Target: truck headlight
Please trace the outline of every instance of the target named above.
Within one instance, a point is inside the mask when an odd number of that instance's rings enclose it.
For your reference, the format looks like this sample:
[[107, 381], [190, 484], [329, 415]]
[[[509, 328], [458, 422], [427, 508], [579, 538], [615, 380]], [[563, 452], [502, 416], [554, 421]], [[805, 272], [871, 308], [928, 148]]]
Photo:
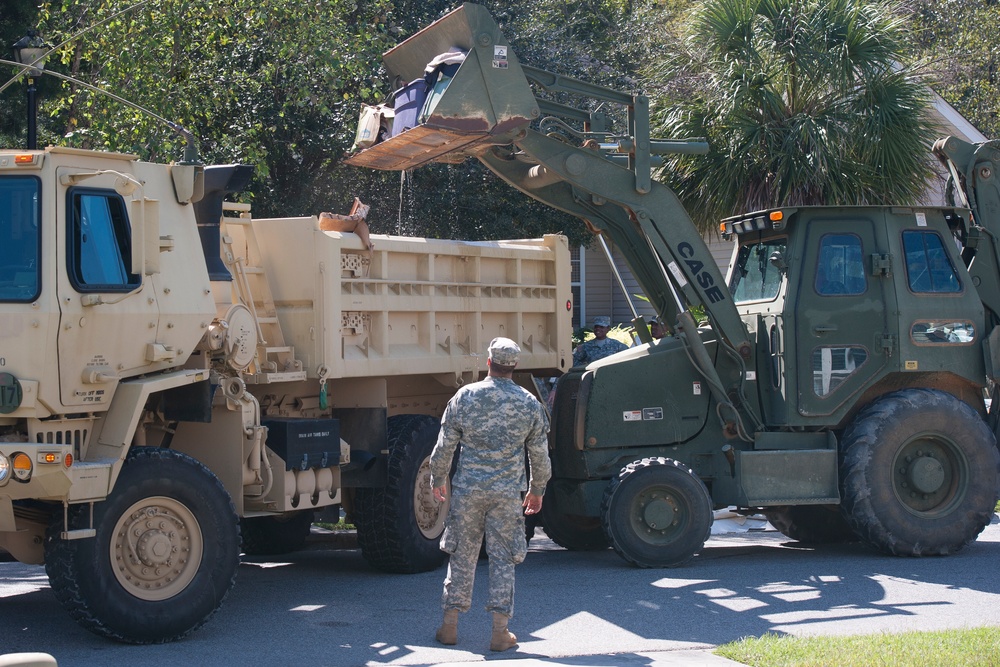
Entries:
[[16, 480], [23, 482], [29, 481], [31, 477], [33, 469], [33, 463], [30, 456], [21, 452], [15, 452], [12, 457], [12, 461], [13, 475]]
[[11, 469], [10, 461], [7, 456], [0, 452], [0, 485], [4, 484], [10, 479]]

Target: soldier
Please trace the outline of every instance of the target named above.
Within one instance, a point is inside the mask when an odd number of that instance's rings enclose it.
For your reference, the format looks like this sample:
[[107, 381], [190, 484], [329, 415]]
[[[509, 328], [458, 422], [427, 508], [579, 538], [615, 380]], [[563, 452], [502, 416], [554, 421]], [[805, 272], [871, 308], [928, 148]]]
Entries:
[[665, 327], [658, 317], [654, 317], [650, 323], [650, 332], [653, 339], [658, 340], [666, 336], [667, 331]]
[[[458, 466], [453, 482], [451, 504], [440, 548], [450, 554], [442, 601], [445, 618], [435, 637], [441, 644], [456, 645], [458, 612], [467, 612], [471, 604], [475, 572], [484, 534], [489, 562], [489, 595], [487, 610], [493, 613], [492, 651], [503, 651], [516, 646], [516, 637], [506, 628], [513, 613], [514, 566], [524, 560], [527, 550], [523, 514], [536, 514], [541, 508], [545, 486], [552, 473], [547, 451], [548, 418], [542, 405], [527, 391], [511, 380], [521, 349], [508, 338], [494, 338], [488, 348], [488, 375], [484, 380], [462, 387], [449, 402], [443, 415], [439, 437], [430, 459], [431, 483], [435, 497], [442, 502], [446, 496], [446, 483], [456, 449], [461, 442]], [[531, 477], [525, 498], [520, 500], [526, 484], [524, 457], [527, 448]]]
[[578, 345], [573, 354], [573, 360], [574, 366], [582, 366], [629, 348], [623, 343], [615, 339], [606, 337], [610, 327], [610, 316], [599, 316], [594, 318], [593, 330], [596, 338]]

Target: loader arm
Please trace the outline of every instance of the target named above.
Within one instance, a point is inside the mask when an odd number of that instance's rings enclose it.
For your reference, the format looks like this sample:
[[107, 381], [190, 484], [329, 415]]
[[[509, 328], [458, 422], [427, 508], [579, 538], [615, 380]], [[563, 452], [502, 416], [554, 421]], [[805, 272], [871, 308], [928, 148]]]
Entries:
[[949, 193], [952, 199], [957, 195], [959, 200], [949, 203], [971, 209], [971, 220], [964, 220], [960, 226], [963, 248], [962, 256], [984, 305], [991, 313], [994, 324], [1000, 323], [1000, 170], [1000, 145], [995, 141], [973, 144], [953, 136], [937, 141], [932, 149], [950, 173]]
[[619, 248], [654, 308], [669, 321], [676, 321], [684, 304], [703, 304], [716, 330], [734, 349], [750, 351], [746, 331], [720, 272], [697, 229], [672, 190], [653, 180], [650, 191], [644, 194], [636, 191], [632, 172], [607, 160], [600, 152], [576, 147], [529, 129], [515, 144], [521, 153], [513, 155], [491, 150], [478, 156], [492, 171], [519, 190], [548, 205], [580, 218], [609, 237]]

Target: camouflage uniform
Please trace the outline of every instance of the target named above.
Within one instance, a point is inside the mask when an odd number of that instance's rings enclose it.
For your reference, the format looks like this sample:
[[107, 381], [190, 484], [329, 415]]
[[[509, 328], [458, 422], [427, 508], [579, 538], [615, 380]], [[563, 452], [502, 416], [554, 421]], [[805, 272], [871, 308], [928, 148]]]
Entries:
[[624, 350], [628, 349], [628, 346], [617, 340], [609, 337], [602, 340], [592, 339], [577, 346], [573, 354], [573, 362], [574, 366], [582, 366]]
[[521, 495], [526, 486], [524, 452], [526, 447], [531, 470], [530, 491], [541, 496], [552, 473], [547, 448], [548, 419], [543, 407], [531, 394], [507, 378], [489, 376], [483, 380], [461, 388], [448, 404], [443, 416], [439, 437], [430, 459], [432, 488], [442, 486], [446, 481], [456, 449], [461, 443], [458, 467], [452, 483], [451, 505], [440, 549], [451, 553], [441, 606], [465, 612], [470, 608], [476, 567], [484, 533], [489, 561], [490, 590], [487, 610], [510, 617], [513, 613], [514, 565], [523, 561], [527, 551]]

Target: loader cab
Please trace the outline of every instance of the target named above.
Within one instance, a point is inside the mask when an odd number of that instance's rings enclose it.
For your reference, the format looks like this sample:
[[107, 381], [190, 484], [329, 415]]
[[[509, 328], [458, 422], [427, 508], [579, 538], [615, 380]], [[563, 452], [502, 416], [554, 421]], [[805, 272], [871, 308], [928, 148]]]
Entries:
[[883, 373], [890, 358], [882, 351], [883, 342], [896, 336], [897, 324], [890, 320], [896, 291], [890, 275], [874, 274], [875, 258], [888, 254], [888, 241], [883, 210], [874, 208], [836, 208], [804, 207], [752, 214], [724, 221], [723, 233], [737, 240], [728, 281], [744, 322], [757, 340], [757, 364], [759, 400], [769, 423], [786, 426], [832, 426], [838, 424], [857, 401], [859, 394]]
[[984, 372], [961, 351], [982, 336], [982, 309], [947, 221], [957, 213], [951, 210], [890, 207], [802, 207], [736, 217], [723, 221], [723, 235], [737, 240], [727, 280], [743, 320], [757, 341], [756, 370], [760, 402], [769, 422], [780, 425], [837, 427], [868, 397], [898, 386], [951, 386], [957, 394], [968, 390]]

